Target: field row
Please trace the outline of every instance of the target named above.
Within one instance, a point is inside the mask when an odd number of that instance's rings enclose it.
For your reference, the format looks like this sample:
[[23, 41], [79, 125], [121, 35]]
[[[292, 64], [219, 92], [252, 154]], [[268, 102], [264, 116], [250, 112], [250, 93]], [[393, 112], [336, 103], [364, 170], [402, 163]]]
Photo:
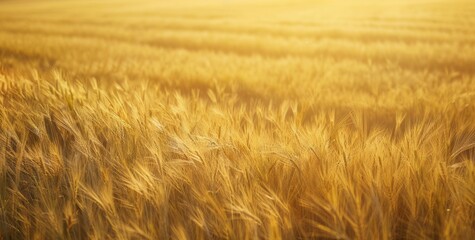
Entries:
[[[149, 37], [139, 37], [139, 39], [130, 41], [130, 34], [120, 36], [113, 32], [111, 36], [104, 32], [88, 33], [63, 33], [59, 32], [31, 33], [26, 30], [2, 31], [2, 48], [27, 54], [37, 54], [52, 57], [48, 52], [63, 51], [67, 46], [69, 52], [73, 53], [79, 48], [94, 48], [104, 43], [122, 46], [127, 44], [141, 46], [145, 45], [158, 48], [183, 49], [194, 51], [211, 51], [230, 54], [247, 56], [252, 55], [261, 55], [267, 57], [286, 57], [290, 56], [310, 58], [317, 57], [325, 57], [339, 59], [352, 59], [361, 61], [390, 62], [406, 68], [427, 69], [444, 69], [473, 74], [475, 61], [475, 45], [462, 45], [455, 43], [432, 44], [428, 43], [380, 42], [368, 43], [346, 39], [338, 39], [325, 38], [315, 41], [311, 41], [300, 38], [289, 38], [259, 37], [252, 35], [219, 34], [202, 32], [180, 32], [170, 31], [150, 32]], [[123, 52], [122, 54], [130, 54], [130, 58], [134, 56], [134, 52]], [[27, 45], [34, 39], [36, 46]], [[41, 42], [45, 46], [40, 46]]]

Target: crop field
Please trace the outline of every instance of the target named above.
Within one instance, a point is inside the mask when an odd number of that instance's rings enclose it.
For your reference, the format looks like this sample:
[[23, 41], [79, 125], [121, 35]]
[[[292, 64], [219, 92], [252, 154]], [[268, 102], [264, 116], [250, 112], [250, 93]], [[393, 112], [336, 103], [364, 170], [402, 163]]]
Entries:
[[5, 0], [0, 2], [0, 239], [455, 239], [475, 239], [475, 1], [467, 0], [361, 0], [272, 0], [179, 0], [175, 1], [153, 0]]

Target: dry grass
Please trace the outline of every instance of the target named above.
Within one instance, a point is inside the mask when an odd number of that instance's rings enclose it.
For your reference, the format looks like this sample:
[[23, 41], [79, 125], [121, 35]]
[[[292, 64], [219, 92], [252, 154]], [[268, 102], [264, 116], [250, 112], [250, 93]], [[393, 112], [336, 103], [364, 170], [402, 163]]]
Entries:
[[470, 239], [475, 237], [475, 46], [475, 5], [470, 1], [407, 1], [365, 2], [296, 1], [291, 4], [280, 1], [184, 1], [173, 3], [162, 1], [107, 1], [90, 3], [77, 1], [6, 1], [0, 3], [0, 237], [4, 239]]

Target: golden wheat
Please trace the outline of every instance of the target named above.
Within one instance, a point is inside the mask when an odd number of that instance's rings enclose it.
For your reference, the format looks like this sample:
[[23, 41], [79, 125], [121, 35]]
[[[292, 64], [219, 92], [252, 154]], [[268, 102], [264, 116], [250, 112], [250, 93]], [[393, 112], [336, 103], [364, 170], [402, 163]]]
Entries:
[[470, 1], [321, 1], [299, 0], [222, 1], [212, 0], [167, 2], [146, 0], [134, 1], [105, 0], [101, 2], [26, 0], [0, 2], [0, 239], [471, 239], [475, 237], [475, 29], [474, 4]]

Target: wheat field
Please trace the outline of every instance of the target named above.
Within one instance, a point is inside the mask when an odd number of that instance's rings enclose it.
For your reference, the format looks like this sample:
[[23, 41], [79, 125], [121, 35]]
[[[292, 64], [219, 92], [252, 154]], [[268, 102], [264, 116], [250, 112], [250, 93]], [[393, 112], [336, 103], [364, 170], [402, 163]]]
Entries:
[[201, 0], [197, 1], [107, 0], [9, 0], [0, 2], [0, 239], [475, 239], [475, 2], [470, 0], [331, 1], [327, 0]]

